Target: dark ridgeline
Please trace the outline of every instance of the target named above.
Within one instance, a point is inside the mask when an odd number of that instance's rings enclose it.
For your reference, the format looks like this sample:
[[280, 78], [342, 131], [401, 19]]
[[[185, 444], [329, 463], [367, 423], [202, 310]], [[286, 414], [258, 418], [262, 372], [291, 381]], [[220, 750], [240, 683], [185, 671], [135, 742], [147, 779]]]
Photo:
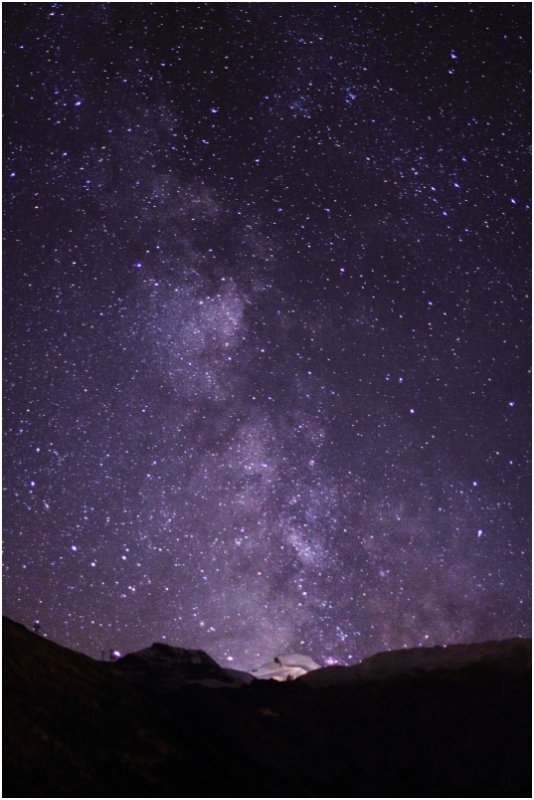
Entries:
[[519, 639], [455, 648], [375, 656], [375, 663], [363, 670], [353, 667], [318, 671], [291, 682], [254, 681], [247, 686], [245, 675], [222, 669], [204, 653], [157, 645], [113, 663], [100, 662], [58, 646], [4, 617], [4, 796], [74, 797], [227, 796], [515, 797], [530, 797], [531, 641]]

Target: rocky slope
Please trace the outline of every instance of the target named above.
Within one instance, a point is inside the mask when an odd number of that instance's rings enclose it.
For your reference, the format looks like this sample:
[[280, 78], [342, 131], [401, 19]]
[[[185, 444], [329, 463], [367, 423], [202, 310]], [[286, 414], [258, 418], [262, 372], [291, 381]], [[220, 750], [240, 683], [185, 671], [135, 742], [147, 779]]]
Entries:
[[424, 648], [416, 648], [378, 653], [353, 666], [344, 667], [336, 666], [316, 670], [300, 678], [309, 686], [316, 687], [339, 686], [349, 686], [366, 682], [390, 680], [409, 677], [415, 678], [430, 674], [437, 676], [440, 672], [453, 673], [462, 670], [484, 668], [495, 668], [501, 671], [520, 674], [529, 669], [531, 662], [531, 641], [518, 638], [500, 641], [492, 641], [467, 645], [462, 644]]
[[251, 682], [254, 678], [246, 673], [235, 670], [227, 670], [219, 666], [208, 654], [200, 650], [189, 650], [170, 646], [163, 643], [154, 643], [151, 647], [125, 656], [112, 663], [112, 669], [115, 674], [121, 676], [134, 685], [149, 686], [155, 691], [164, 692], [174, 691], [187, 685], [196, 684], [213, 688], [245, 685]]
[[[374, 660], [397, 661], [385, 678], [367, 680], [328, 680], [313, 688], [306, 683], [327, 670], [317, 670], [288, 683], [256, 680], [245, 686], [225, 685], [224, 671], [204, 653], [157, 646], [113, 664], [98, 662], [52, 643], [4, 619], [4, 796], [13, 797], [314, 797], [456, 797], [530, 797], [530, 643], [520, 640], [488, 644], [491, 658], [481, 658], [482, 645], [469, 646], [452, 665], [422, 650], [413, 655], [383, 654]], [[168, 661], [181, 665], [181, 678], [175, 682]], [[405, 659], [410, 668], [397, 668]], [[413, 667], [422, 660], [428, 668]]]

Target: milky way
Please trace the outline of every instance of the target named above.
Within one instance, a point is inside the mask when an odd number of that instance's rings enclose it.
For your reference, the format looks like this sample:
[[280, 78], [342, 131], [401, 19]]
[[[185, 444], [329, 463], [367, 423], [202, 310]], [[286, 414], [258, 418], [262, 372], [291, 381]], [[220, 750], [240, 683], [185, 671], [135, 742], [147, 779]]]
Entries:
[[112, 646], [124, 653], [158, 641], [204, 649], [221, 662], [249, 668], [279, 652], [306, 652], [322, 663], [349, 662], [387, 648], [527, 635], [530, 621], [529, 337], [530, 201], [530, 8], [529, 4], [5, 4], [4, 283], [4, 612], [57, 641], [95, 656]]

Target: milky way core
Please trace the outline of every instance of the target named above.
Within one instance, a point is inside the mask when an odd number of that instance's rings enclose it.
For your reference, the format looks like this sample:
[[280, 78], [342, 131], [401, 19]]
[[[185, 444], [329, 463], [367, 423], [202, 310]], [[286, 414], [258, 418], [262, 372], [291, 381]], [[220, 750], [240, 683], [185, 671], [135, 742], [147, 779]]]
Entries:
[[4, 613], [75, 649], [97, 656], [105, 649], [136, 650], [155, 641], [204, 649], [221, 662], [250, 668], [280, 652], [305, 652], [321, 663], [349, 662], [388, 648], [528, 635], [530, 627], [530, 302], [530, 4], [335, 4], [17, 3], [4, 5], [4, 212]]

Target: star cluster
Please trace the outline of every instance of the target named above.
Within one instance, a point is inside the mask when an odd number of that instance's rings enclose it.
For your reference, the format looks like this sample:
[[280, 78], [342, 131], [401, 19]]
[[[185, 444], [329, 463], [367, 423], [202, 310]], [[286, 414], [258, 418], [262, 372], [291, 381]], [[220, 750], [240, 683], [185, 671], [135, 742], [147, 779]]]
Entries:
[[304, 652], [323, 662], [348, 662], [388, 648], [528, 634], [530, 614], [529, 400], [530, 134], [530, 6], [526, 4], [364, 4], [9, 3], [5, 5], [4, 286], [4, 613], [93, 656], [107, 648], [131, 651], [157, 640], [206, 650], [218, 660], [249, 668], [281, 651]]

